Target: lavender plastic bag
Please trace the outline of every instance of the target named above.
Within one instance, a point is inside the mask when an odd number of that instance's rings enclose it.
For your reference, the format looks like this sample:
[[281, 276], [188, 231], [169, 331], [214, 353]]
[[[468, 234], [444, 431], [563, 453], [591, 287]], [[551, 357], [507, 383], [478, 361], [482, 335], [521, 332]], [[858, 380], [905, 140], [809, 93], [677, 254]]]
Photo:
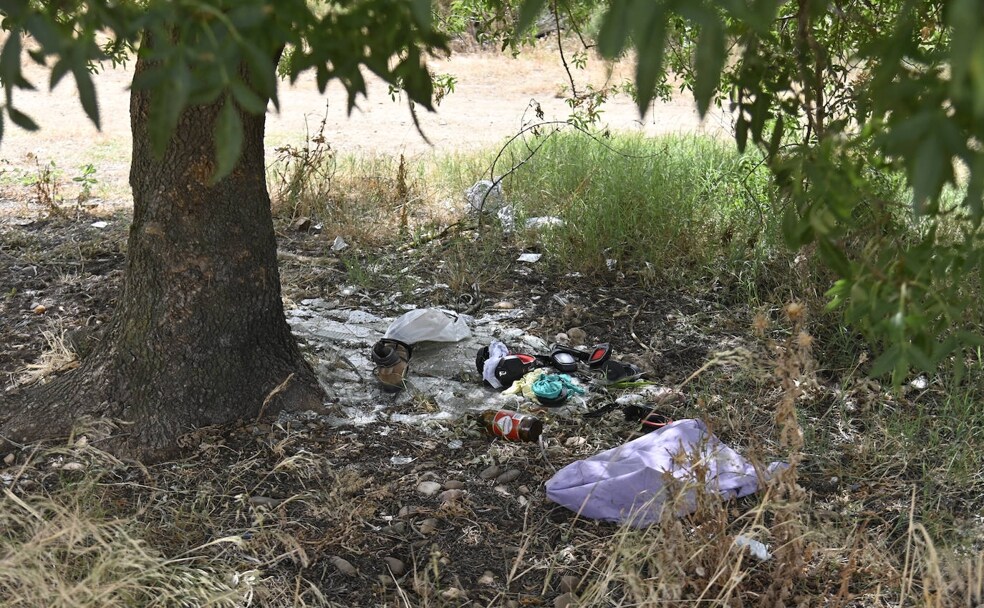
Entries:
[[[660, 520], [668, 496], [667, 483], [674, 479], [688, 486], [678, 504], [677, 517], [696, 510], [695, 467], [706, 471], [706, 490], [728, 500], [757, 492], [759, 480], [755, 470], [750, 463], [708, 431], [703, 421], [684, 418], [623, 445], [571, 464], [558, 471], [546, 484], [546, 492], [549, 499], [588, 518], [624, 523], [637, 527], [644, 527]], [[773, 463], [769, 467], [770, 472], [784, 463]]]

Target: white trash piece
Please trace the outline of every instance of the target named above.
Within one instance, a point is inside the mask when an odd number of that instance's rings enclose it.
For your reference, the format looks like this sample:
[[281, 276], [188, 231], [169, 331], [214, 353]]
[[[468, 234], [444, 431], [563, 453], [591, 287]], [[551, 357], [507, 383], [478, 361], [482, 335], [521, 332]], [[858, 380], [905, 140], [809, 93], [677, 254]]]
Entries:
[[465, 191], [465, 196], [469, 204], [471, 211], [478, 212], [495, 212], [504, 207], [506, 203], [505, 197], [502, 188], [501, 182], [494, 182], [490, 180], [480, 180]]
[[468, 326], [465, 316], [452, 311], [434, 308], [426, 308], [409, 311], [395, 320], [385, 332], [384, 338], [398, 340], [407, 344], [413, 344], [424, 341], [445, 342], [456, 342], [471, 336], [471, 332]]
[[739, 547], [747, 547], [750, 554], [761, 561], [765, 561], [771, 558], [771, 555], [768, 550], [767, 546], [759, 541], [750, 538], [744, 535], [739, 535], [734, 538], [735, 545]]

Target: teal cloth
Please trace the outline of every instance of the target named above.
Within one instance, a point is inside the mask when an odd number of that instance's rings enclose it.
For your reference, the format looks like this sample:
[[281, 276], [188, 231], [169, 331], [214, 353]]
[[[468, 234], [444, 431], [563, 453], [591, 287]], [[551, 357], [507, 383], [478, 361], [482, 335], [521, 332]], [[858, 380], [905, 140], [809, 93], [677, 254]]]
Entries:
[[532, 390], [536, 396], [551, 400], [558, 399], [565, 387], [570, 391], [577, 394], [584, 394], [585, 390], [574, 383], [570, 376], [565, 374], [548, 374], [542, 376], [535, 381], [532, 386]]

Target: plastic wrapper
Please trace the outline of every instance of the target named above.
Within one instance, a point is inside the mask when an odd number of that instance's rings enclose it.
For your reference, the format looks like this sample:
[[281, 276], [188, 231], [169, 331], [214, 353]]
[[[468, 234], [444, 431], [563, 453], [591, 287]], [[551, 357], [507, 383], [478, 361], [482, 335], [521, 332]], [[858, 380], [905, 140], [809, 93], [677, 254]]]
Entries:
[[427, 341], [442, 342], [456, 342], [472, 336], [465, 317], [452, 311], [434, 308], [411, 310], [394, 321], [384, 333], [384, 338], [397, 340], [409, 344]]

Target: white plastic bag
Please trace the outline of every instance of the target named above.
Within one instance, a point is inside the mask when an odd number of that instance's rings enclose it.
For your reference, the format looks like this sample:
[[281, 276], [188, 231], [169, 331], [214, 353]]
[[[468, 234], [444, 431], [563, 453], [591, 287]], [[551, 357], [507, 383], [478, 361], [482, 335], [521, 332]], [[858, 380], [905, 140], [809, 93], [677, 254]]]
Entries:
[[445, 342], [456, 342], [471, 336], [471, 332], [463, 315], [443, 309], [429, 308], [413, 310], [401, 316], [392, 323], [384, 334], [384, 338], [397, 340], [409, 344], [426, 341]]

